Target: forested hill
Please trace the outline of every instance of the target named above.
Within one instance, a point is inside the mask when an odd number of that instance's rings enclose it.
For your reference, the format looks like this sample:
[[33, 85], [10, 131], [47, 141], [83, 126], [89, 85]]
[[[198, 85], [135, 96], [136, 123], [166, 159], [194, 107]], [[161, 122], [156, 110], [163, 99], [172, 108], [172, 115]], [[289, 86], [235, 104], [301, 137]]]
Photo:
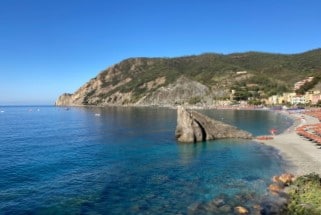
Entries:
[[236, 53], [225, 55], [208, 53], [195, 56], [188, 56], [173, 58], [130, 58], [108, 68], [99, 74], [81, 87], [74, 94], [64, 94], [57, 100], [56, 105], [125, 105], [129, 104], [146, 105], [159, 105], [189, 103], [201, 102], [210, 104], [214, 100], [224, 99], [228, 98], [232, 89], [239, 91], [247, 91], [251, 97], [259, 99], [275, 94], [292, 90], [293, 84], [298, 81], [310, 76], [321, 75], [321, 49], [316, 49], [305, 53], [288, 55], [256, 52]]

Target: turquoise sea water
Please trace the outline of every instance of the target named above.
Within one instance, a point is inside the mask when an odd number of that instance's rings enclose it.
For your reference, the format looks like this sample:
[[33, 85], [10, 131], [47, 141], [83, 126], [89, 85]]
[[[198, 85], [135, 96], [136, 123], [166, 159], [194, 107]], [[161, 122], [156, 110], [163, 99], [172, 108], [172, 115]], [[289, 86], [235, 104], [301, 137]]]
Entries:
[[[232, 197], [248, 194], [253, 196], [252, 200], [233, 200], [249, 207], [266, 194], [266, 188], [272, 176], [283, 171], [282, 162], [273, 149], [249, 140], [236, 140], [232, 139], [212, 141], [194, 144], [179, 144], [175, 141], [174, 134], [176, 123], [176, 111], [168, 109], [146, 108], [73, 108], [67, 109], [55, 107], [0, 107], [0, 214], [203, 214], [212, 209], [206, 207], [207, 203], [220, 196]], [[203, 112], [212, 117], [236, 125], [257, 135], [267, 134], [272, 127], [282, 131], [291, 124], [291, 120], [279, 114], [265, 111], [230, 111], [208, 110]]]

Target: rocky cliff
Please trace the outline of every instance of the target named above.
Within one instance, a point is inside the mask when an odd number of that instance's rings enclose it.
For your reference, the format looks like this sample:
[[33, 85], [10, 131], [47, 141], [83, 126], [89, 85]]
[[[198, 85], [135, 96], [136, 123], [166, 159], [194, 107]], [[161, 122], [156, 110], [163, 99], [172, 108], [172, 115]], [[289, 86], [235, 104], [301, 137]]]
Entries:
[[178, 141], [183, 142], [197, 142], [202, 141], [219, 139], [228, 138], [238, 138], [249, 139], [253, 137], [249, 132], [243, 131], [235, 127], [216, 120], [214, 120], [206, 116], [195, 111], [186, 111], [183, 107], [179, 106], [177, 110], [177, 125], [175, 134]]
[[[108, 105], [171, 105], [182, 104], [192, 102], [198, 102], [208, 100], [212, 100], [211, 96], [213, 95], [209, 87], [182, 75], [174, 79], [164, 72], [159, 74], [154, 74], [154, 69], [161, 67], [165, 63], [160, 59], [130, 59], [111, 67], [101, 73], [96, 77], [92, 79], [72, 94], [65, 93], [58, 98], [55, 104], [59, 106], [99, 105], [103, 106]], [[218, 90], [217, 92], [228, 96], [228, 90]]]
[[[210, 99], [210, 89], [206, 86], [198, 82], [189, 79], [185, 77], [181, 77], [173, 83], [166, 86], [161, 87], [145, 96], [140, 99], [136, 104], [149, 105], [174, 105], [187, 103], [191, 103], [199, 101], [205, 101]], [[194, 99], [196, 101], [191, 101]]]

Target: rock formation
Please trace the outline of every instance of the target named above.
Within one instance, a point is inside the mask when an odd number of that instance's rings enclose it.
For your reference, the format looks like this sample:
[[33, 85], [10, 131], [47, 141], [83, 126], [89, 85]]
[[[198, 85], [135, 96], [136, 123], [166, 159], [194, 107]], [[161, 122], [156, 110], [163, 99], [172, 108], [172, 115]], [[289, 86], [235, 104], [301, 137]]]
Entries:
[[276, 183], [280, 183], [284, 185], [288, 185], [292, 183], [293, 183], [293, 182], [295, 178], [293, 174], [289, 173], [284, 173], [279, 176], [274, 176], [272, 179], [273, 182]]
[[216, 120], [214, 120], [206, 116], [195, 111], [188, 111], [184, 109], [181, 105], [177, 110], [177, 118], [176, 137], [178, 141], [183, 142], [196, 142], [210, 140], [228, 138], [239, 138], [248, 139], [253, 138], [251, 134], [245, 131], [243, 131], [235, 127]]
[[234, 212], [235, 214], [244, 215], [249, 214], [249, 212], [246, 208], [241, 206], [238, 206], [234, 208]]
[[55, 103], [55, 105], [60, 106], [72, 106], [74, 105], [72, 101], [72, 97], [73, 95], [71, 94], [65, 93], [63, 94], [59, 97]]
[[210, 89], [206, 86], [196, 81], [191, 80], [183, 76], [182, 76], [173, 83], [166, 86], [161, 87], [156, 90], [145, 96], [137, 102], [137, 104], [146, 105], [161, 105], [159, 106], [182, 104], [186, 103], [191, 102], [192, 98], [202, 98], [203, 103], [211, 99]]

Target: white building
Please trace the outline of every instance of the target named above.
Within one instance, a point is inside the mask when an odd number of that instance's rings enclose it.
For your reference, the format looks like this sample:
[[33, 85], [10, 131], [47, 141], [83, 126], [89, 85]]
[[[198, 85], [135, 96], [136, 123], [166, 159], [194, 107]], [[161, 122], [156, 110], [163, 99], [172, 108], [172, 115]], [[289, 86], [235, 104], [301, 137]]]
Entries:
[[292, 97], [290, 102], [292, 105], [305, 104], [306, 104], [306, 101], [305, 96], [294, 96], [296, 97]]

